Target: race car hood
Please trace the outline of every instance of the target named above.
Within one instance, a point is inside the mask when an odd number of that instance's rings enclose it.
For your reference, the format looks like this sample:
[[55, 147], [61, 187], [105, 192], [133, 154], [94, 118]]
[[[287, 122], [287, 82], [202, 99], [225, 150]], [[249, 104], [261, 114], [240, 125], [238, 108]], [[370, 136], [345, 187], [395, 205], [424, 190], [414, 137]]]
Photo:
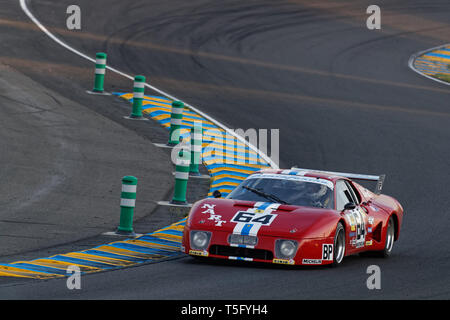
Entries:
[[194, 204], [191, 210], [187, 224], [190, 229], [194, 229], [242, 234], [271, 236], [291, 238], [319, 238], [332, 236], [340, 216], [338, 212], [328, 209], [305, 207], [267, 203], [263, 204], [259, 202], [247, 201], [228, 199], [204, 199]]

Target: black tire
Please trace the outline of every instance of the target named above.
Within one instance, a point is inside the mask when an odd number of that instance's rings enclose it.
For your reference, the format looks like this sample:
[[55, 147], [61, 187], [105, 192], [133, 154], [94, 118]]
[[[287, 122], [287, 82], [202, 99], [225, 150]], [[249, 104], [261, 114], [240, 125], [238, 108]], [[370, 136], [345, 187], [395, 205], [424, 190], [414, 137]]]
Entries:
[[340, 221], [337, 225], [334, 239], [333, 254], [333, 260], [332, 267], [336, 267], [342, 263], [343, 259], [345, 256], [346, 243], [345, 230], [343, 225]]
[[395, 223], [393, 217], [391, 216], [388, 222], [385, 240], [385, 246], [383, 250], [377, 252], [378, 255], [385, 258], [389, 257], [392, 253], [393, 248], [395, 240]]

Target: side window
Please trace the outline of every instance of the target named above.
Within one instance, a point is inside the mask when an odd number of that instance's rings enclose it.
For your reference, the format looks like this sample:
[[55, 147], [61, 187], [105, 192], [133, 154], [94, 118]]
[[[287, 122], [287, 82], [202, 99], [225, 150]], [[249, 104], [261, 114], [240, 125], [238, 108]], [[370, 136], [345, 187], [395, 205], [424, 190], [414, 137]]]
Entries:
[[354, 202], [353, 197], [352, 199], [351, 193], [345, 181], [343, 180], [338, 180], [336, 183], [336, 210], [341, 211], [343, 210], [345, 205], [350, 202]]
[[347, 181], [346, 182], [355, 200], [354, 204], [360, 204], [361, 202], [361, 196], [355, 186], [351, 182]]

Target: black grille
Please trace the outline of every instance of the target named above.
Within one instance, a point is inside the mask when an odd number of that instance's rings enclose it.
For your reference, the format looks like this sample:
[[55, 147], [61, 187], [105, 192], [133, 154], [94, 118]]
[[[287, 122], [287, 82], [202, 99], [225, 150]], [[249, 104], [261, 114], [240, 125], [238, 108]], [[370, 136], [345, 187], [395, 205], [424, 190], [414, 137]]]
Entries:
[[224, 256], [231, 256], [249, 258], [265, 260], [273, 260], [273, 254], [270, 250], [255, 249], [239, 247], [234, 247], [219, 245], [212, 245], [209, 250], [210, 254]]

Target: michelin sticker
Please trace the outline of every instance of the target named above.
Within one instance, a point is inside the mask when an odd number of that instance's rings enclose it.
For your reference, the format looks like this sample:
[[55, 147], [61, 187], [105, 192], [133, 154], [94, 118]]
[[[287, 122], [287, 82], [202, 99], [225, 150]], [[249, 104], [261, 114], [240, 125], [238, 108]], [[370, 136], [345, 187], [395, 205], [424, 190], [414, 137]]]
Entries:
[[303, 259], [302, 262], [302, 264], [306, 264], [315, 265], [322, 264], [322, 260], [320, 259]]

